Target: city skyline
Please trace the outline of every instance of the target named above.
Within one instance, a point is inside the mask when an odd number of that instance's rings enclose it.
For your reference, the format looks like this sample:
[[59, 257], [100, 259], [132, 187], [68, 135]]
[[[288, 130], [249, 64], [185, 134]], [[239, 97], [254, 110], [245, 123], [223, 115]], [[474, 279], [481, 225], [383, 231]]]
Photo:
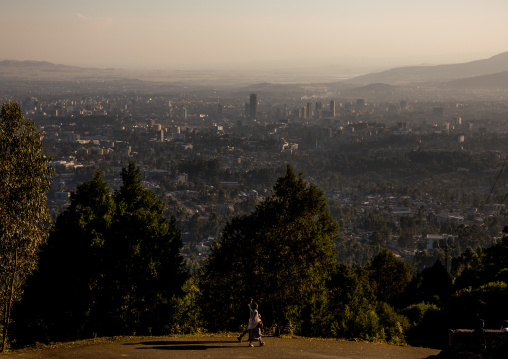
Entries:
[[451, 0], [444, 3], [434, 0], [407, 3], [396, 0], [387, 0], [381, 3], [365, 0], [353, 2], [324, 0], [309, 1], [299, 0], [260, 1], [256, 2], [224, 0], [209, 1], [201, 0], [175, 1], [148, 0], [143, 2], [106, 0], [102, 1], [93, 0], [83, 3], [55, 0], [41, 1], [25, 0], [13, 2], [2, 1], [4, 19], [0, 24], [0, 32], [10, 35], [4, 39], [0, 59], [47, 61], [60, 64], [90, 67], [107, 67], [141, 69], [244, 69], [342, 65], [374, 69], [426, 63], [437, 64], [463, 62], [489, 57], [508, 50], [503, 37], [508, 31], [508, 23], [503, 19], [508, 10], [508, 3], [502, 0], [468, 1]]

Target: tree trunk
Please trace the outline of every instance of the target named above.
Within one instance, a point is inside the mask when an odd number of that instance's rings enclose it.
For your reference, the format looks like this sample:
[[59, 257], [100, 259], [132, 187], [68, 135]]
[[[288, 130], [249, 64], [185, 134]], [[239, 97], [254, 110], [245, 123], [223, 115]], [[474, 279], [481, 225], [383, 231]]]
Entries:
[[3, 325], [3, 332], [2, 347], [1, 352], [4, 353], [6, 347], [6, 343], [8, 331], [8, 328], [10, 320], [10, 312], [14, 295], [14, 286], [16, 273], [17, 269], [18, 253], [16, 248], [15, 255], [15, 259], [14, 266], [10, 280], [10, 285], [9, 283], [10, 288], [7, 288], [8, 292], [8, 298], [5, 304], [4, 320]]

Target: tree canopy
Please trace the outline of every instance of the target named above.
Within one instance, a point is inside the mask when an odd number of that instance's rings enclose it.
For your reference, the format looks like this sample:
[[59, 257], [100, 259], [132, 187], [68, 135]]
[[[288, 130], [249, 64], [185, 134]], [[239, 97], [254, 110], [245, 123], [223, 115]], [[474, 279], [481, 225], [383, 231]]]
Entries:
[[72, 194], [70, 206], [58, 216], [54, 229], [42, 251], [39, 270], [28, 283], [26, 294], [16, 312], [18, 340], [27, 342], [57, 340], [68, 340], [96, 335], [149, 334], [163, 334], [168, 332], [176, 298], [182, 294], [182, 288], [187, 276], [179, 251], [182, 244], [180, 233], [173, 221], [164, 218], [165, 206], [152, 192], [142, 187], [140, 169], [132, 162], [122, 172], [123, 185], [114, 195], [98, 171], [92, 181], [81, 184]]
[[332, 239], [337, 231], [337, 226], [328, 213], [323, 193], [315, 186], [304, 181], [301, 175], [297, 177], [289, 165], [286, 174], [278, 179], [270, 196], [257, 205], [253, 213], [234, 218], [225, 226], [220, 243], [216, 244], [202, 273], [201, 286], [203, 293], [203, 304], [209, 325], [216, 329], [236, 328], [244, 319], [241, 315], [242, 305], [248, 297], [253, 297], [258, 301], [266, 323], [281, 325], [295, 325], [299, 322], [302, 309], [323, 292], [326, 280], [335, 258], [335, 252]]
[[412, 268], [408, 263], [396, 258], [392, 252], [386, 249], [384, 249], [374, 257], [367, 267], [372, 285], [376, 290], [377, 299], [392, 304], [401, 296], [411, 280]]

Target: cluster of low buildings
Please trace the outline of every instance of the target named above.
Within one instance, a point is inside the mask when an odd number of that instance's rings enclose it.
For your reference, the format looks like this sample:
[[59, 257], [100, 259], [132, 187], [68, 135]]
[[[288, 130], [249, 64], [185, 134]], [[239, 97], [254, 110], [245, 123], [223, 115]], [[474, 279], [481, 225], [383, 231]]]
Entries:
[[[56, 212], [69, 203], [69, 193], [97, 168], [108, 169], [105, 177], [112, 190], [121, 186], [120, 164], [132, 159], [141, 164], [148, 163], [144, 158], [154, 152], [157, 144], [168, 144], [181, 160], [191, 155], [219, 159], [222, 167], [234, 169], [272, 168], [284, 165], [291, 154], [333, 148], [339, 144], [358, 143], [366, 139], [391, 135], [414, 135], [418, 142], [426, 135], [426, 142], [435, 141], [438, 145], [461, 150], [477, 137], [490, 133], [508, 132], [508, 124], [495, 118], [491, 121], [477, 122], [488, 109], [461, 103], [425, 103], [402, 101], [390, 103], [371, 103], [364, 99], [347, 99], [340, 101], [329, 98], [310, 101], [302, 98], [287, 99], [283, 102], [269, 101], [259, 94], [240, 94], [235, 97], [211, 100], [209, 96], [159, 96], [122, 94], [94, 96], [64, 96], [60, 99], [44, 100], [32, 97], [20, 100], [23, 111], [39, 124], [44, 135], [44, 141], [60, 149], [59, 156], [53, 158], [52, 166], [56, 168], [53, 190], [49, 197], [50, 208]], [[469, 225], [476, 221], [480, 222], [487, 216], [503, 212], [503, 205], [477, 213], [474, 208], [459, 209], [453, 213], [447, 212], [430, 198], [421, 198], [417, 201], [388, 196], [367, 196], [354, 204], [358, 217], [367, 210], [380, 209], [388, 216], [398, 217], [415, 215], [415, 210], [423, 205], [427, 215], [440, 222], [452, 222]], [[234, 204], [249, 199], [261, 200], [263, 196], [252, 189], [244, 189], [228, 202], [211, 205], [200, 203], [200, 196], [191, 189], [162, 193], [161, 180], [169, 177], [176, 186], [183, 186], [194, 180], [186, 174], [172, 171], [169, 165], [161, 167], [142, 165], [145, 186], [184, 204], [190, 213], [198, 209], [203, 213], [212, 210], [224, 215], [234, 212]], [[339, 201], [342, 206], [352, 205], [351, 193], [345, 191], [326, 194], [330, 199]], [[221, 188], [234, 188], [239, 183], [222, 181]], [[206, 255], [209, 242], [203, 241], [198, 252]], [[211, 138], [221, 145], [203, 146], [202, 142]], [[433, 246], [434, 237], [428, 237], [425, 246], [429, 251]], [[127, 139], [131, 133], [141, 142], [134, 143]], [[498, 168], [485, 168], [493, 173], [498, 173]], [[361, 238], [369, 234], [358, 232], [356, 236]], [[489, 114], [496, 113], [492, 108], [488, 108]], [[449, 137], [429, 137], [434, 134]], [[456, 171], [470, 171], [466, 167]], [[444, 138], [451, 143], [440, 143]], [[378, 149], [368, 149], [368, 154]]]

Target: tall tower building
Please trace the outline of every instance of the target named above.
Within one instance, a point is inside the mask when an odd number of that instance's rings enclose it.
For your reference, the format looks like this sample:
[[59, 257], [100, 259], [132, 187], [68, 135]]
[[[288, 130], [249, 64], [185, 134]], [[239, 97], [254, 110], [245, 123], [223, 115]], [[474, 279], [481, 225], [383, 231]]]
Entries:
[[307, 104], [307, 119], [313, 118], [312, 117], [312, 104], [313, 103], [309, 102]]
[[315, 105], [315, 110], [314, 117], [316, 118], [320, 118], [322, 117], [323, 107], [322, 102], [316, 102]]
[[223, 115], [223, 106], [219, 103], [218, 102], [217, 109], [217, 119], [222, 119]]
[[188, 115], [188, 112], [186, 108], [184, 107], [180, 109], [180, 117], [184, 119], [187, 119]]
[[249, 113], [250, 117], [253, 119], [257, 117], [257, 95], [255, 94], [250, 94]]
[[335, 117], [335, 102], [336, 101], [332, 100], [330, 102], [330, 111], [331, 117]]

